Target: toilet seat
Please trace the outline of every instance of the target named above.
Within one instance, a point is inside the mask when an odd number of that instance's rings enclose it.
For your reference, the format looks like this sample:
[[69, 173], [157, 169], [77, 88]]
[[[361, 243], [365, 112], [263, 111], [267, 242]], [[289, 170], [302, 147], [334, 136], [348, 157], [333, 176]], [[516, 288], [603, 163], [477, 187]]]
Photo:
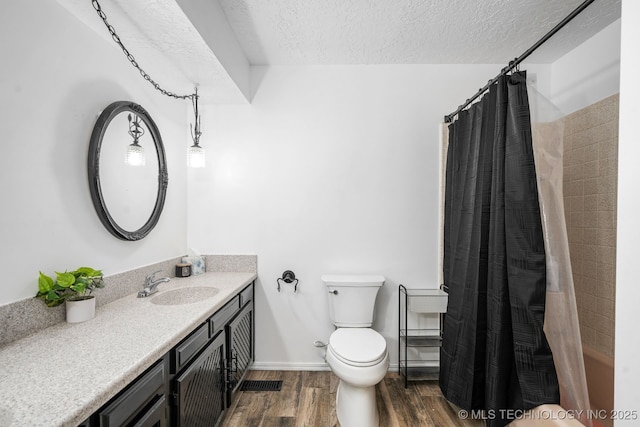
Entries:
[[383, 336], [374, 330], [369, 328], [340, 328], [333, 332], [329, 339], [329, 348], [336, 357], [338, 359], [344, 363], [353, 366], [372, 366], [381, 362], [387, 354], [386, 341]]

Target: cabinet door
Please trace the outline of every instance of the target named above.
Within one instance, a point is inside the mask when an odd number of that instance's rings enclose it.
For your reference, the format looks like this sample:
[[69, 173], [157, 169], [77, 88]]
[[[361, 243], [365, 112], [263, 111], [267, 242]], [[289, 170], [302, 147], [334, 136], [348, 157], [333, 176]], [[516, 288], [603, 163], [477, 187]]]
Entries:
[[230, 350], [229, 361], [229, 386], [231, 390], [235, 389], [243, 377], [245, 372], [253, 360], [254, 351], [253, 344], [253, 302], [251, 301], [244, 306], [232, 322], [229, 323], [227, 329]]
[[[108, 427], [128, 425], [139, 425], [135, 423], [141, 422], [141, 426], [163, 425], [163, 420], [166, 415], [166, 401], [165, 396], [167, 372], [165, 360], [161, 359], [144, 374], [137, 379], [122, 393], [98, 413], [100, 427]], [[153, 417], [157, 422], [146, 422]]]
[[221, 332], [207, 346], [197, 358], [175, 379], [176, 403], [177, 409], [174, 420], [178, 426], [188, 427], [211, 426], [216, 424], [224, 410], [224, 397], [226, 388], [223, 362], [225, 351], [225, 333]]
[[141, 417], [132, 427], [166, 427], [166, 409], [167, 405], [165, 396], [163, 395], [157, 397], [153, 404]]

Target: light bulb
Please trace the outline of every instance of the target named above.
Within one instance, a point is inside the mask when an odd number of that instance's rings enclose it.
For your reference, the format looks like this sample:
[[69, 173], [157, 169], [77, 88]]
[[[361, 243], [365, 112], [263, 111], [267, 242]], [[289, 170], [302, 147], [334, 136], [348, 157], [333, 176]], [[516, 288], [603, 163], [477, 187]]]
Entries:
[[144, 166], [146, 163], [146, 159], [144, 153], [144, 148], [135, 141], [135, 142], [129, 145], [126, 153], [125, 164], [132, 166]]
[[188, 148], [188, 166], [192, 168], [205, 168], [205, 150], [200, 145], [195, 144]]

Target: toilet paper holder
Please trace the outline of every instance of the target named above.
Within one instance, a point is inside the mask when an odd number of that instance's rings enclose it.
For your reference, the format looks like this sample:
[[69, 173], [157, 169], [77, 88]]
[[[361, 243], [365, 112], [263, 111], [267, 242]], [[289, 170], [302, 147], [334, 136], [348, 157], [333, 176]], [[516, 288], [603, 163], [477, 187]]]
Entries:
[[281, 281], [288, 284], [294, 283], [294, 293], [297, 291], [298, 279], [296, 279], [295, 274], [292, 270], [287, 270], [282, 273], [282, 277], [277, 279], [277, 289], [279, 293], [281, 289]]

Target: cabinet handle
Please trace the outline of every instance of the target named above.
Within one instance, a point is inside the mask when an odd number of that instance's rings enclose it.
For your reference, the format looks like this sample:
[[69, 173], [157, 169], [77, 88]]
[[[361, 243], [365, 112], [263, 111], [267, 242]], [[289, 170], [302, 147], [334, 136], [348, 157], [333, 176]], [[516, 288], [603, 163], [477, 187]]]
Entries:
[[231, 360], [229, 364], [229, 372], [232, 373], [237, 373], [238, 371], [238, 366], [237, 353], [233, 351], [232, 350], [231, 359]]
[[338, 290], [336, 290], [330, 291], [332, 290], [328, 291], [330, 294], [338, 295]]
[[230, 383], [229, 376], [230, 378], [230, 370], [227, 362], [224, 358], [219, 361], [220, 365], [218, 369], [220, 372], [220, 386], [225, 390], [227, 390], [231, 388]]

